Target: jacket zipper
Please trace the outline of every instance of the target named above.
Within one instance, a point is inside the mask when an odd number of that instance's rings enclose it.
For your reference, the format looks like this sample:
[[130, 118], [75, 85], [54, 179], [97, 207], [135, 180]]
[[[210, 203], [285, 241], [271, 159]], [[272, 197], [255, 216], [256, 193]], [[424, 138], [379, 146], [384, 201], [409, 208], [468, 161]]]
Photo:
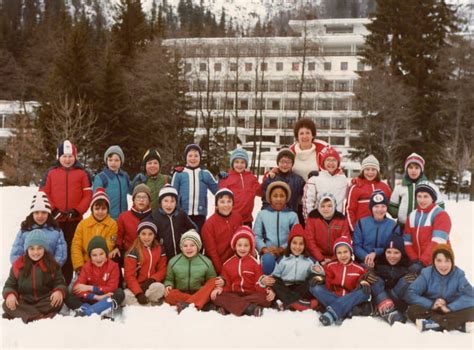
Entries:
[[150, 261], [148, 270], [147, 277], [150, 278], [150, 275], [152, 263], [152, 256], [151, 249], [148, 247], [146, 247], [150, 257]]
[[331, 228], [329, 224], [330, 223], [326, 223], [328, 227], [328, 231], [327, 236], [328, 237], [327, 242], [327, 246], [326, 253], [331, 252], [330, 241], [330, 236], [331, 238], [330, 232]]
[[191, 215], [196, 215], [194, 214], [195, 206], [195, 193], [196, 189], [195, 182], [195, 169], [191, 170], [193, 171], [193, 193], [192, 208]]
[[280, 212], [278, 210], [277, 215], [277, 239], [278, 247], [280, 247], [280, 243], [279, 230], [279, 216]]
[[66, 170], [66, 207], [65, 209], [67, 212], [68, 208], [68, 188], [69, 190], [68, 182], [69, 168], [64, 169]]
[[297, 279], [297, 271], [298, 257], [296, 257], [295, 267], [294, 278], [294, 282], [296, 285]]
[[346, 274], [347, 266], [345, 265], [343, 270], [343, 274], [341, 284], [343, 295], [344, 297], [345, 293], [345, 289], [344, 286]]
[[377, 226], [376, 234], [376, 238], [374, 250], [375, 252], [375, 250], [378, 246], [379, 230], [379, 226]]
[[416, 234], [417, 245], [418, 247], [417, 255], [420, 256], [421, 251], [420, 250], [419, 233], [421, 225], [421, 223], [423, 215], [423, 211], [421, 211], [421, 214], [418, 222]]
[[190, 286], [191, 272], [191, 259], [188, 259], [188, 292], [192, 291], [191, 290]]
[[[240, 283], [241, 291], [244, 292], [243, 283], [244, 282], [243, 277], [241, 271], [241, 264], [242, 260], [241, 258], [239, 259], [238, 270], [239, 276], [241, 281]], [[233, 285], [232, 288], [233, 290]]]
[[170, 221], [171, 228], [172, 234], [172, 239], [174, 247], [174, 255], [177, 255], [177, 249], [176, 245], [175, 234], [174, 230], [173, 221], [170, 215], [167, 215]]
[[33, 265], [32, 278], [32, 284], [34, 295], [34, 300], [37, 301], [38, 301], [36, 285], [36, 264]]
[[242, 173], [240, 173], [241, 182], [242, 188], [243, 190], [245, 188], [244, 184], [243, 177]]
[[120, 214], [122, 211], [122, 199], [121, 182], [119, 177], [118, 174], [115, 174], [117, 178], [119, 185], [119, 202]]

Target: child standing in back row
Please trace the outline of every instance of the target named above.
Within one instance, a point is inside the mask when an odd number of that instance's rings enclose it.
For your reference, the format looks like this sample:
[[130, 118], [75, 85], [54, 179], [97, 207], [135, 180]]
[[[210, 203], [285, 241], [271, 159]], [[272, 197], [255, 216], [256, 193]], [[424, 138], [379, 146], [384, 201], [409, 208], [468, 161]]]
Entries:
[[179, 207], [185, 211], [196, 225], [200, 233], [207, 216], [207, 191], [209, 190], [214, 194], [216, 193], [218, 186], [217, 182], [209, 171], [201, 166], [202, 149], [196, 144], [190, 144], [185, 147], [184, 156], [186, 163], [186, 167], [176, 167], [175, 172], [173, 176], [171, 185], [176, 189], [179, 195], [178, 202]]

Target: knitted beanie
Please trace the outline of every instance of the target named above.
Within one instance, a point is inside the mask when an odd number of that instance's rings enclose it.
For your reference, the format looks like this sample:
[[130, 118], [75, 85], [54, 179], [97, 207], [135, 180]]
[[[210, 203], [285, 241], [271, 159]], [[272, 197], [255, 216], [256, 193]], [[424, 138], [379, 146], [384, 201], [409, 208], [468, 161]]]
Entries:
[[295, 224], [291, 229], [288, 238], [288, 246], [290, 246], [292, 239], [297, 236], [302, 237], [305, 242], [305, 246], [306, 244], [305, 238], [306, 236], [305, 231], [302, 225], [300, 224]]
[[167, 196], [171, 196], [175, 197], [176, 201], [178, 198], [178, 193], [176, 189], [172, 186], [168, 184], [166, 184], [160, 189], [158, 198], [158, 202], [161, 203], [162, 199]]
[[51, 214], [51, 206], [47, 196], [44, 192], [40, 191], [35, 194], [34, 194], [30, 208], [30, 213], [41, 211], [44, 212]]
[[196, 230], [192, 229], [191, 229], [187, 231], [181, 236], [180, 243], [180, 247], [182, 250], [185, 239], [186, 240], [190, 240], [194, 242], [198, 249], [198, 251], [201, 250], [202, 246], [202, 242], [200, 237]]
[[184, 154], [184, 159], [186, 160], [188, 152], [191, 150], [195, 150], [198, 151], [199, 154], [202, 158], [202, 150], [200, 146], [196, 144], [189, 144], [185, 147]]
[[230, 165], [232, 169], [234, 160], [239, 159], [243, 159], [245, 162], [247, 167], [249, 163], [249, 158], [248, 154], [246, 150], [242, 148], [236, 148], [236, 149], [232, 151], [230, 158]]
[[158, 232], [157, 226], [151, 221], [145, 220], [139, 223], [137, 227], [137, 235], [139, 235], [142, 230], [148, 228], [146, 229], [150, 229], [156, 236]]
[[337, 161], [337, 166], [339, 167], [341, 160], [341, 158], [339, 152], [335, 149], [329, 145], [328, 145], [321, 150], [320, 155], [321, 163], [321, 167], [324, 169], [326, 169], [324, 165], [324, 161], [328, 158], [330, 157], [334, 157]]
[[295, 154], [288, 148], [281, 148], [278, 153], [277, 155], [276, 162], [278, 164], [282, 157], [288, 158], [291, 160], [292, 164], [294, 164], [295, 158]]
[[251, 255], [255, 248], [255, 233], [247, 226], [240, 226], [235, 232], [231, 240], [231, 247], [235, 252], [237, 241], [241, 238], [247, 238], [250, 244], [250, 253]]
[[388, 203], [389, 203], [388, 199], [386, 195], [383, 191], [379, 190], [375, 190], [371, 195], [371, 197], [369, 203], [369, 210], [372, 211], [372, 209], [375, 205], [380, 204], [386, 205], [388, 208]]
[[139, 193], [143, 193], [147, 194], [151, 202], [151, 191], [149, 187], [145, 184], [139, 184], [133, 189], [132, 196], [132, 200], [134, 200], [136, 195]]
[[336, 251], [338, 247], [343, 245], [347, 246], [351, 253], [352, 254], [353, 254], [353, 250], [350, 238], [346, 236], [341, 236], [335, 240], [333, 248], [334, 255], [336, 255]]
[[337, 201], [335, 197], [332, 193], [328, 192], [326, 192], [318, 196], [317, 207], [319, 212], [320, 211], [321, 205], [324, 200], [329, 200], [331, 201], [333, 205], [334, 211], [336, 210], [337, 202]]
[[408, 166], [413, 163], [418, 165], [421, 169], [422, 173], [424, 170], [425, 162], [424, 158], [420, 155], [416, 153], [412, 153], [407, 157], [405, 161], [404, 166], [405, 171], [407, 171]]
[[106, 151], [104, 155], [104, 161], [106, 165], [107, 163], [107, 158], [112, 155], [116, 153], [119, 157], [121, 162], [121, 167], [123, 167], [125, 158], [124, 159], [124, 155], [123, 151], [120, 146], [116, 145], [112, 145], [114, 146], [110, 146]]
[[420, 182], [416, 184], [415, 191], [415, 195], [416, 195], [420, 192], [425, 192], [429, 194], [432, 198], [433, 202], [437, 202], [437, 190], [436, 185], [429, 181], [425, 180], [426, 181], [420, 181]]
[[443, 255], [451, 260], [452, 264], [452, 266], [451, 270], [453, 269], [455, 264], [454, 253], [450, 245], [449, 244], [441, 243], [436, 246], [433, 250], [432, 257], [432, 264], [434, 267], [434, 262], [436, 257], [438, 253], [443, 253]]
[[90, 206], [92, 209], [94, 205], [98, 200], [103, 199], [106, 203], [109, 209], [110, 207], [110, 201], [108, 196], [104, 188], [100, 187], [99, 188], [98, 187], [93, 195]]
[[273, 190], [277, 188], [281, 188], [285, 191], [287, 196], [286, 201], [287, 203], [290, 199], [291, 195], [291, 190], [288, 184], [282, 181], [276, 181], [271, 183], [268, 185], [266, 193], [266, 200], [268, 203], [272, 203], [270, 201], [271, 194]]
[[35, 229], [26, 234], [26, 236], [23, 248], [25, 252], [27, 251], [29, 247], [34, 245], [38, 245], [42, 246], [45, 250], [49, 250], [48, 241], [48, 237], [46, 233], [43, 230], [39, 229]]
[[98, 248], [102, 249], [105, 253], [107, 256], [109, 252], [105, 239], [101, 236], [97, 236], [99, 235], [95, 236], [89, 241], [87, 248], [87, 251], [90, 258], [92, 250]]
[[215, 195], [215, 206], [217, 206], [217, 203], [219, 199], [226, 195], [231, 197], [233, 202], [234, 200], [234, 195], [232, 191], [230, 189], [226, 188], [221, 188], [223, 189], [218, 190]]
[[77, 150], [75, 146], [69, 140], [65, 140], [64, 142], [57, 146], [57, 159], [59, 160], [60, 157], [64, 154], [69, 155], [73, 155], [76, 159], [77, 157]]
[[392, 233], [387, 239], [384, 246], [384, 250], [388, 249], [389, 248], [393, 248], [399, 250], [402, 254], [402, 256], [406, 255], [405, 249], [404, 246], [404, 241], [403, 236], [400, 235], [395, 233]]
[[373, 167], [374, 168], [379, 172], [380, 172], [380, 166], [379, 162], [375, 156], [371, 155], [370, 155], [364, 159], [363, 160], [361, 164], [361, 172], [365, 169], [369, 167]]
[[146, 163], [151, 160], [154, 159], [158, 160], [158, 161], [161, 165], [161, 156], [157, 149], [153, 148], [149, 148], [145, 153], [143, 157], [142, 164], [144, 166], [146, 166]]

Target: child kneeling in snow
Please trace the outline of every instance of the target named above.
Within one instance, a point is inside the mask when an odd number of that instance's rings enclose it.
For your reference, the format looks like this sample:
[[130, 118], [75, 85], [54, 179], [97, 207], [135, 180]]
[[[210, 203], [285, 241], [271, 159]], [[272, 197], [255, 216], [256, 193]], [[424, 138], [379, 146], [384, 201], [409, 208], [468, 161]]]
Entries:
[[67, 292], [66, 284], [59, 265], [48, 250], [48, 236], [41, 230], [35, 229], [26, 236], [24, 247], [24, 255], [18, 257], [11, 267], [10, 273], [3, 290], [3, 296], [5, 300], [2, 306], [4, 312], [3, 317], [8, 319], [21, 318], [25, 323], [44, 318], [49, 318], [53, 317], [58, 313], [62, 306], [64, 298]]
[[353, 250], [349, 238], [344, 236], [337, 239], [334, 245], [334, 250], [337, 260], [324, 266], [326, 277], [326, 281], [325, 285], [316, 285], [310, 288], [310, 292], [318, 299], [319, 303], [326, 307], [326, 312], [320, 316], [319, 320], [325, 327], [336, 323], [340, 324], [347, 315], [351, 313], [354, 307], [369, 300], [371, 292], [371, 288], [369, 283], [363, 279], [366, 271], [363, 267], [352, 261]]
[[433, 249], [432, 260], [432, 265], [427, 267], [422, 270], [420, 275], [409, 287], [407, 293], [407, 301], [410, 305], [407, 312], [409, 319], [416, 323], [418, 329], [423, 331], [431, 329], [439, 331], [446, 330], [458, 330], [466, 332], [472, 332], [472, 323], [474, 320], [474, 293], [472, 285], [467, 280], [463, 271], [455, 265], [454, 258], [454, 254], [450, 246], [446, 244], [440, 244]]
[[206, 304], [210, 301], [210, 295], [215, 286], [216, 274], [215, 270], [210, 259], [199, 253], [202, 247], [202, 243], [199, 234], [193, 229], [184, 233], [181, 237], [180, 243], [181, 253], [172, 258], [168, 264], [165, 282], [165, 301], [171, 305], [176, 305], [178, 313], [193, 303], [198, 310], [203, 309]]
[[307, 249], [305, 238], [305, 232], [303, 228], [300, 224], [296, 224], [290, 232], [288, 240], [288, 245], [284, 252], [283, 257], [278, 260], [275, 268], [271, 276], [266, 276], [262, 279], [262, 283], [266, 286], [270, 286], [276, 294], [276, 297], [283, 302], [283, 307], [286, 309], [303, 311], [312, 308], [316, 308], [318, 304], [314, 298], [310, 303], [311, 295], [309, 292], [309, 286], [313, 278], [315, 283], [324, 281], [324, 271], [320, 264], [312, 259]]
[[93, 314], [103, 315], [112, 313], [119, 308], [125, 297], [124, 292], [119, 286], [119, 265], [115, 262], [108, 258], [109, 249], [105, 240], [102, 236], [95, 236], [90, 241], [87, 249], [90, 259], [83, 265], [79, 275], [73, 286], [73, 294], [69, 295], [65, 302], [69, 308], [75, 310], [77, 316], [89, 316]]
[[262, 313], [262, 307], [268, 307], [275, 297], [275, 293], [269, 288], [265, 289], [259, 282], [262, 277], [262, 269], [258, 262], [251, 254], [255, 248], [255, 242], [254, 233], [247, 226], [242, 226], [235, 233], [231, 241], [232, 248], [236, 254], [224, 263], [221, 276], [216, 283], [216, 288], [212, 291], [211, 298], [215, 305], [219, 307], [219, 312], [223, 314], [229, 312], [237, 316], [246, 315], [251, 315], [260, 316]]
[[164, 286], [162, 283], [166, 273], [166, 264], [167, 260], [164, 252], [156, 239], [157, 230], [156, 225], [150, 221], [145, 220], [138, 225], [137, 232], [138, 236], [133, 243], [126, 256], [124, 262], [124, 276], [127, 287], [125, 290], [125, 304], [130, 305], [138, 304], [145, 305], [150, 302], [153, 304], [159, 303], [164, 294]]

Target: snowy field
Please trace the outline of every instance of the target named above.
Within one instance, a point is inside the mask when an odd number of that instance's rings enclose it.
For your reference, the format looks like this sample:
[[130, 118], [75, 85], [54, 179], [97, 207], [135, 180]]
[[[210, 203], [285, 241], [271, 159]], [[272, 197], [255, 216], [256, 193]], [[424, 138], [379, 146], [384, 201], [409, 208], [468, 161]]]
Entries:
[[[224, 316], [214, 312], [202, 313], [188, 307], [179, 317], [174, 308], [165, 305], [158, 307], [125, 307], [121, 321], [100, 320], [97, 315], [90, 318], [78, 318], [58, 316], [51, 320], [44, 320], [26, 325], [19, 319], [11, 321], [1, 319], [1, 349], [10, 348], [129, 348], [133, 347], [150, 348], [186, 348], [195, 347], [218, 348], [300, 348], [304, 347], [319, 348], [442, 348], [446, 349], [461, 348], [474, 348], [474, 335], [457, 332], [445, 333], [426, 332], [420, 334], [413, 324], [396, 324], [392, 327], [379, 319], [358, 317], [346, 321], [339, 327], [323, 327], [319, 324], [317, 312], [312, 311], [298, 312], [266, 310], [261, 318]], [[0, 281], [2, 289], [10, 268], [9, 259], [10, 248], [21, 223], [28, 213], [32, 196], [36, 189], [24, 187], [2, 187], [0, 191], [0, 209], [1, 235], [0, 264], [1, 270]], [[453, 222], [451, 240], [455, 253], [456, 264], [465, 270], [469, 280], [473, 281], [473, 226], [474, 202], [447, 202], [447, 208]], [[255, 207], [260, 208], [260, 199]]]

